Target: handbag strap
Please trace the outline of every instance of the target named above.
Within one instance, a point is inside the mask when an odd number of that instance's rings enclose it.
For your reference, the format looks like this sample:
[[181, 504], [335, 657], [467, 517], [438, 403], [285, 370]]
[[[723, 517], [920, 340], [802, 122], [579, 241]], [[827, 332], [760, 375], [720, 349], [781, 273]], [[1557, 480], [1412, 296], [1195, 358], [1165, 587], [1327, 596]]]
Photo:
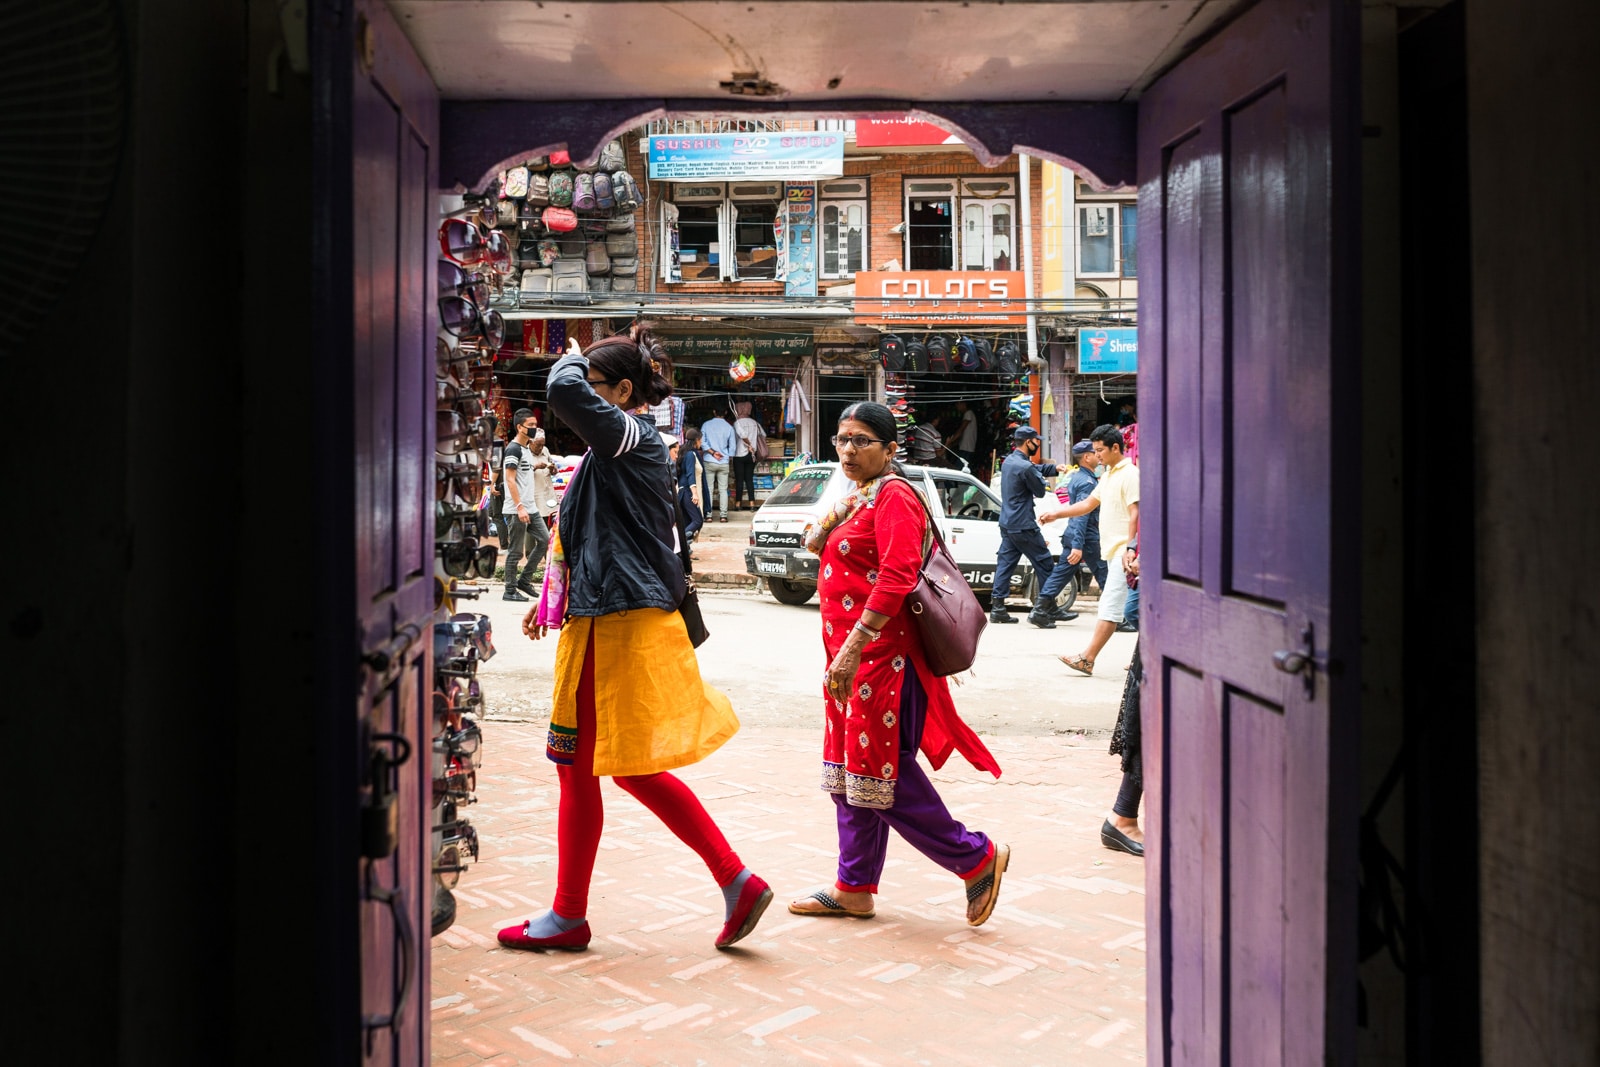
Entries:
[[949, 556], [948, 549], [926, 499], [909, 480], [900, 475], [891, 475], [889, 480], [903, 482], [923, 508], [927, 521], [924, 532], [922, 562], [919, 568], [919, 572], [925, 569], [932, 556], [935, 544]]

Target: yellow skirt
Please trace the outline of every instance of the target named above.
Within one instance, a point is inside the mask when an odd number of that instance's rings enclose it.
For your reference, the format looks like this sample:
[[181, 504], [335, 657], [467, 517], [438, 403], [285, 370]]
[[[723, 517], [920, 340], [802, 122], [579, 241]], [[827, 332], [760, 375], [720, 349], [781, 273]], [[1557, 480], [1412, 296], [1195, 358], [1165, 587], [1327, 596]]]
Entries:
[[626, 776], [656, 773], [691, 764], [712, 753], [736, 733], [740, 724], [726, 695], [704, 683], [680, 613], [648, 608], [596, 617], [571, 617], [562, 629], [557, 652], [548, 752], [553, 761], [570, 765], [576, 748], [579, 692], [586, 652], [592, 639], [594, 648], [594, 695], [596, 728], [594, 766], [595, 776]]

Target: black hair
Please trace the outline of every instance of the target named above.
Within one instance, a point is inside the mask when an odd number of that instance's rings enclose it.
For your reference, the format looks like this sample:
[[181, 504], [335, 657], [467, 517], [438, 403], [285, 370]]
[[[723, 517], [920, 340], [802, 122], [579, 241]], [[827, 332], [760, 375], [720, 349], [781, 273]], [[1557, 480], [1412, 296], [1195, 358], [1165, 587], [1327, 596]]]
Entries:
[[1119, 449], [1125, 449], [1125, 439], [1120, 430], [1109, 424], [1102, 424], [1094, 429], [1089, 436], [1090, 442], [1100, 442], [1108, 448], [1115, 447]]
[[697, 427], [689, 426], [684, 429], [684, 439], [692, 445], [698, 442], [701, 436], [700, 432]]
[[600, 372], [605, 378], [616, 382], [629, 381], [633, 387], [632, 398], [638, 402], [652, 405], [659, 404], [673, 394], [671, 359], [648, 326], [641, 324], [630, 330], [631, 335], [615, 335], [596, 342], [584, 353], [592, 367]]
[[524, 407], [516, 410], [513, 415], [512, 424], [512, 429], [513, 433], [517, 432], [525, 421], [536, 416], [536, 412], [529, 408]]
[[840, 414], [839, 423], [852, 420], [861, 422], [868, 426], [880, 440], [890, 443], [897, 443], [897, 437], [894, 416], [886, 406], [871, 401], [864, 401], [850, 405]]

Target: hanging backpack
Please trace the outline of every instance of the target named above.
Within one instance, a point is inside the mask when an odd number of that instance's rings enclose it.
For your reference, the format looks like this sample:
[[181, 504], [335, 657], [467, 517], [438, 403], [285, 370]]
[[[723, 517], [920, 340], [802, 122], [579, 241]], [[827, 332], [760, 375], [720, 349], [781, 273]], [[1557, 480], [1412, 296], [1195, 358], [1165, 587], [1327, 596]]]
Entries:
[[905, 369], [905, 348], [902, 340], [897, 334], [885, 334], [880, 337], [879, 346], [879, 358], [884, 368], [887, 372], [896, 374], [903, 373]]
[[560, 249], [556, 240], [547, 237], [539, 241], [537, 245], [537, 253], [540, 264], [545, 267], [549, 267], [561, 257]]
[[605, 220], [605, 229], [609, 234], [634, 233], [636, 229], [636, 219], [634, 214], [617, 215]]
[[614, 263], [611, 289], [612, 293], [632, 293], [637, 291], [637, 282], [635, 277], [631, 275], [619, 277]]
[[593, 190], [597, 208], [606, 211], [613, 209], [615, 204], [612, 182], [608, 174], [602, 171], [593, 174]]
[[516, 227], [518, 209], [520, 201], [502, 197], [496, 201], [496, 228], [509, 229]]
[[964, 336], [958, 339], [955, 346], [955, 360], [960, 370], [968, 372], [976, 371], [979, 367], [976, 348], [972, 339]]
[[564, 207], [553, 206], [543, 209], [542, 220], [546, 228], [554, 232], [569, 232], [577, 229], [577, 217], [571, 209]]
[[523, 271], [520, 281], [520, 293], [523, 301], [536, 301], [541, 298], [548, 298], [552, 290], [553, 272], [547, 268], [532, 268]]
[[569, 167], [571, 163], [570, 155], [568, 151], [563, 149], [550, 153], [548, 157], [548, 165], [553, 168], [562, 167]]
[[571, 205], [575, 211], [594, 211], [597, 205], [592, 174], [579, 172], [574, 179], [574, 188]]
[[543, 173], [531, 173], [528, 179], [526, 198], [528, 203], [540, 206], [548, 205], [550, 201], [550, 175]]
[[985, 373], [990, 372], [993, 368], [993, 352], [991, 343], [985, 338], [976, 338], [974, 342], [977, 361], [977, 371]]
[[934, 334], [928, 338], [926, 344], [929, 372], [944, 374], [949, 372], [950, 368], [948, 339], [943, 334]]
[[588, 245], [585, 256], [585, 266], [590, 275], [608, 274], [611, 268], [610, 258], [604, 241], [593, 241]]
[[528, 160], [526, 165], [531, 173], [543, 172], [547, 172], [550, 168], [548, 157], [544, 156], [539, 156]]
[[913, 340], [905, 343], [905, 370], [909, 373], [920, 373], [926, 370], [928, 357], [926, 345], [920, 341]]
[[550, 204], [557, 207], [570, 207], [572, 203], [574, 190], [573, 175], [571, 171], [562, 170], [550, 172], [548, 186], [548, 196]]
[[634, 276], [637, 272], [639, 259], [635, 256], [611, 256], [611, 273], [615, 276]]
[[563, 260], [558, 261], [553, 267], [552, 297], [556, 302], [581, 303], [588, 301], [588, 277], [585, 263], [581, 260]]
[[1021, 375], [1022, 367], [1018, 347], [1014, 341], [1004, 340], [999, 345], [995, 353], [996, 361], [996, 367], [999, 373], [1009, 378], [1013, 378]]
[[589, 292], [592, 294], [606, 294], [611, 291], [612, 279], [608, 276], [603, 275], [597, 276], [591, 274], [588, 283]]
[[617, 208], [627, 211], [636, 210], [642, 202], [637, 184], [629, 172], [625, 170], [617, 170], [612, 173], [611, 177], [613, 189], [613, 194]]
[[631, 232], [625, 233], [612, 233], [607, 235], [605, 239], [606, 249], [611, 256], [636, 256], [638, 252], [636, 234]]
[[523, 165], [511, 168], [507, 173], [502, 192], [503, 197], [517, 199], [524, 197], [527, 192], [530, 175], [528, 168]]
[[623, 169], [626, 165], [625, 151], [620, 140], [612, 139], [601, 150], [596, 168], [600, 171], [610, 172]]

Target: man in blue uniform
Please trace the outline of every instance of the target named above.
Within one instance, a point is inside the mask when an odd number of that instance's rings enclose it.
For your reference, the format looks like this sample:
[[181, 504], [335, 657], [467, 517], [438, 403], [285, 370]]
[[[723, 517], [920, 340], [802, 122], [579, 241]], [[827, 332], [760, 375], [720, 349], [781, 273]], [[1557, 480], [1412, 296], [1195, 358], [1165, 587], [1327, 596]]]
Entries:
[[[1070, 580], [1074, 580], [1081, 564], [1090, 568], [1102, 590], [1107, 580], [1107, 566], [1100, 553], [1099, 515], [1097, 510], [1071, 519], [1062, 537], [1062, 556], [1048, 582], [1041, 586], [1040, 599], [1054, 602]], [[1061, 503], [1071, 505], [1080, 502], [1092, 493], [1097, 483], [1094, 471], [1098, 463], [1091, 443], [1087, 438], [1073, 445], [1072, 453], [1077, 464], [1071, 471], [1067, 484], [1056, 491]], [[1059, 621], [1075, 618], [1077, 613], [1064, 612], [1052, 606], [1053, 617]]]
[[[1013, 432], [1014, 449], [1003, 461], [1001, 474], [1002, 508], [1000, 520], [1001, 539], [991, 595], [991, 623], [1014, 623], [1005, 609], [1005, 601], [1014, 569], [1020, 557], [1026, 555], [1032, 563], [1042, 590], [1051, 577], [1053, 566], [1052, 556], [1040, 529], [1033, 502], [1047, 491], [1043, 478], [1060, 473], [1054, 464], [1034, 464], [1033, 459], [1043, 448], [1037, 429], [1024, 425]], [[1041, 595], [1028, 616], [1029, 623], [1041, 628], [1054, 628], [1053, 603]]]

